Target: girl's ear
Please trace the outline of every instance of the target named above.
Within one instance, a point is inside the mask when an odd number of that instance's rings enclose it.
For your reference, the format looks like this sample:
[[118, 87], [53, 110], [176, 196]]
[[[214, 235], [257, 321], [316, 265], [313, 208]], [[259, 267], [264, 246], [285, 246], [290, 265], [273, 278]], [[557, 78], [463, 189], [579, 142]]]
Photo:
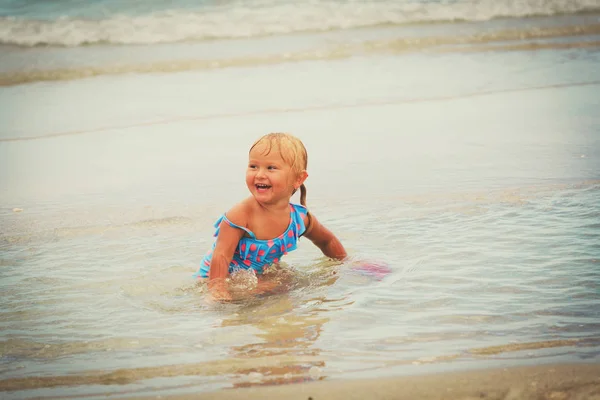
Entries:
[[307, 178], [308, 176], [308, 174], [306, 170], [302, 170], [298, 175], [295, 182], [294, 183], [294, 188], [297, 189], [302, 185]]

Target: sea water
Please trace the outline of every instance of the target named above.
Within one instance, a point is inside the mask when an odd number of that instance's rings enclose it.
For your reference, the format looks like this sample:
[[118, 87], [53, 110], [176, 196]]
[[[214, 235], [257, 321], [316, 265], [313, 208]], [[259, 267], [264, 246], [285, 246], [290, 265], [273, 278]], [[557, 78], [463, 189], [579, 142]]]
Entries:
[[[600, 13], [596, 1], [508, 2], [475, 1], [183, 2], [44, 2], [1, 1], [0, 11], [0, 144], [1, 388], [3, 398], [163, 395], [266, 384], [417, 374], [449, 370], [558, 362], [598, 362], [600, 343], [600, 95]], [[286, 258], [275, 278], [282, 282], [274, 295], [249, 295], [231, 304], [214, 303], [191, 277], [212, 241], [214, 220], [248, 194], [243, 181], [248, 149], [256, 138], [271, 131], [288, 131], [302, 138], [309, 152], [308, 208], [342, 240], [350, 259], [341, 263], [325, 259], [307, 239]], [[253, 287], [251, 276], [234, 277], [237, 288]]]

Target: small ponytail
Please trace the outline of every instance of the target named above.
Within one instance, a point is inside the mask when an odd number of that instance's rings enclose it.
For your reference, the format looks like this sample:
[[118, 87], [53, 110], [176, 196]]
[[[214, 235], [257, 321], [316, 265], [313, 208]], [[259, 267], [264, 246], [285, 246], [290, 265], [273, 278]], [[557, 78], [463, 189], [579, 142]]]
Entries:
[[[300, 197], [300, 201], [302, 206], [306, 207], [306, 196], [307, 190], [305, 185], [301, 183], [300, 189], [301, 193]], [[311, 231], [312, 227], [312, 218], [311, 214], [307, 211], [307, 221], [304, 232], [303, 232], [301, 236]]]
[[300, 189], [301, 194], [300, 195], [300, 204], [306, 207], [306, 196], [307, 190], [304, 184], [301, 184]]

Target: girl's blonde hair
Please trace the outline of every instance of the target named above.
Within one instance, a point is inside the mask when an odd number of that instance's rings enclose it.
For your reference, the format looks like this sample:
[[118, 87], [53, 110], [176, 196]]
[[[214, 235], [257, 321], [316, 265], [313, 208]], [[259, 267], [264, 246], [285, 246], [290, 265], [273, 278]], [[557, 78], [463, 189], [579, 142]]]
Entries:
[[[307, 152], [305, 147], [301, 140], [290, 134], [284, 133], [270, 133], [260, 138], [254, 143], [250, 149], [250, 152], [256, 145], [263, 144], [266, 146], [265, 155], [270, 153], [273, 148], [277, 149], [280, 153], [284, 161], [298, 174], [307, 168]], [[303, 183], [300, 187], [301, 194], [300, 201], [303, 206], [306, 206], [306, 195], [307, 191], [305, 186]]]

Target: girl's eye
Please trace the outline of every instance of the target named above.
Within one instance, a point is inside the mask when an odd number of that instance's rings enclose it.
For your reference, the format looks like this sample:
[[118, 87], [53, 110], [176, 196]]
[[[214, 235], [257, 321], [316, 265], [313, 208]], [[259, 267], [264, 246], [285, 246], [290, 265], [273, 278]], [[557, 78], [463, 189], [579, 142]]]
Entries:
[[250, 169], [256, 169], [256, 165], [251, 164], [247, 167]]
[[274, 166], [268, 166], [268, 169], [270, 170], [274, 170], [277, 168]]

